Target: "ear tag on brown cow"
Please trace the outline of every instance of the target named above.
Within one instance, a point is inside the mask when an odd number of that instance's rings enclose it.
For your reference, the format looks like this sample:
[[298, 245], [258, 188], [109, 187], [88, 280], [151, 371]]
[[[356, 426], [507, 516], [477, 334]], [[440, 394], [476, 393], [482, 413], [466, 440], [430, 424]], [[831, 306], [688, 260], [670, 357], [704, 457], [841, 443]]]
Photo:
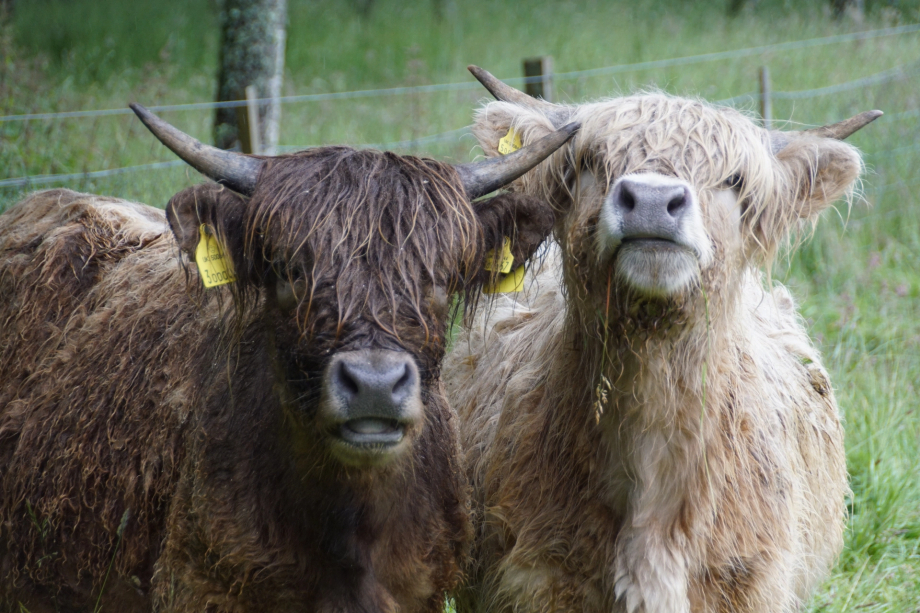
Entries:
[[496, 250], [494, 249], [486, 253], [484, 268], [486, 271], [495, 272], [506, 274], [511, 271], [514, 259], [511, 249], [511, 241], [509, 237], [504, 237], [500, 256], [496, 257]]
[[219, 241], [206, 224], [201, 224], [199, 229], [200, 238], [196, 251], [196, 262], [203, 282], [206, 288], [211, 288], [231, 283], [236, 281], [232, 268], [232, 264], [226, 257]]
[[498, 141], [498, 152], [502, 155], [506, 155], [516, 151], [522, 147], [522, 143], [520, 135], [513, 128], [509, 128], [508, 133]]
[[510, 293], [517, 293], [522, 291], [524, 283], [525, 271], [525, 267], [523, 264], [509, 274], [503, 275], [495, 284], [487, 285], [483, 288], [483, 293], [487, 294]]

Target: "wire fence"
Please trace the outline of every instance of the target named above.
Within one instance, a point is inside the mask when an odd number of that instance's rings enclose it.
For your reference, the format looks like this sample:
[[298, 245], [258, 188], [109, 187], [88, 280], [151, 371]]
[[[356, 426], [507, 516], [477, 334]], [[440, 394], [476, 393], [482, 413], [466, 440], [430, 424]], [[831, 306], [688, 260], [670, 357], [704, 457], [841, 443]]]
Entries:
[[[0, 116], [0, 133], [11, 146], [0, 141], [0, 153], [10, 176], [0, 179], [0, 209], [4, 192], [58, 185], [92, 186], [101, 180], [119, 176], [133, 182], [133, 177], [183, 173], [183, 163], [176, 159], [143, 163], [132, 153], [135, 121], [129, 108], [18, 114]], [[553, 74], [555, 82], [583, 83], [587, 79], [605, 78], [628, 73], [662, 70], [712, 62], [769, 56], [785, 52], [910, 35], [920, 33], [920, 23], [902, 26], [725, 51]], [[416, 115], [424, 114], [426, 104], [417, 100], [420, 95], [444, 92], [469, 92], [481, 97], [484, 91], [476, 81], [285, 96], [279, 99], [290, 110], [298, 105], [367, 101], [384, 110], [381, 115], [394, 112], [381, 101], [395, 97], [408, 97], [412, 103], [408, 105], [403, 101], [394, 106]], [[22, 170], [17, 176], [15, 163], [10, 163], [18, 153], [24, 160], [27, 156], [25, 141], [36, 142], [41, 135], [50, 140], [68, 137], [73, 129], [88, 136], [90, 150], [98, 149], [96, 143], [105, 140], [100, 133], [106, 130], [117, 132], [110, 140], [121, 149], [92, 156], [81, 156], [77, 146], [70, 165], [85, 166], [80, 172], [32, 172], [28, 161], [17, 164]], [[771, 100], [793, 102], [850, 95], [865, 98], [865, 92], [878, 92], [895, 85], [910, 87], [920, 73], [920, 61], [899, 64], [876, 73], [822, 87], [769, 92]], [[417, 134], [414, 128], [412, 138], [363, 143], [353, 146], [430, 153], [442, 146], [473, 149], [475, 145], [467, 125], [430, 134]], [[147, 107], [160, 113], [202, 111], [246, 105], [246, 101], [158, 105]], [[895, 143], [899, 146], [867, 152], [867, 161], [903, 159], [918, 151], [918, 145]], [[915, 133], [919, 108], [892, 109], [878, 124], [912, 124]], [[761, 91], [750, 91], [719, 100], [715, 104], [751, 109], [762, 97]], [[278, 146], [278, 152], [290, 152], [329, 143], [326, 134], [321, 133], [311, 142]], [[130, 122], [126, 129], [100, 128], [99, 120], [125, 115]], [[134, 162], [108, 168], [86, 167], [90, 158], [117, 161], [128, 157]], [[507, 84], [520, 87], [541, 77], [504, 79]], [[64, 129], [59, 126], [64, 120], [78, 122], [77, 127]], [[151, 146], [149, 153], [158, 156], [167, 155], [162, 148]], [[899, 177], [891, 185], [906, 184], [912, 177]], [[917, 103], [916, 96], [901, 96], [901, 101]], [[209, 117], [201, 115], [198, 124], [207, 126]], [[57, 159], [49, 161], [52, 166], [65, 165]], [[912, 131], [909, 125], [898, 129], [902, 133]]]
[[[621, 73], [679, 66], [760, 55], [773, 52], [789, 51], [827, 45], [912, 33], [920, 31], [920, 23], [901, 26], [769, 45], [682, 57], [559, 73], [554, 74], [555, 81], [564, 81], [587, 77], [608, 76]], [[288, 96], [277, 98], [282, 103], [311, 102], [400, 95], [412, 93], [428, 93], [444, 91], [478, 90], [481, 86], [474, 82], [464, 82], [377, 89]], [[129, 115], [133, 112], [126, 108], [122, 109], [88, 110], [0, 116], [0, 122], [108, 116], [115, 115]], [[233, 108], [245, 106], [248, 102], [244, 100], [151, 106], [150, 110], [158, 112], [184, 110], [211, 110], [221, 108]], [[540, 77], [503, 78], [507, 84], [516, 86], [537, 81]], [[273, 99], [256, 99], [257, 103], [271, 102]]]
[[[900, 66], [866, 77], [826, 87], [795, 91], [776, 91], [770, 93], [771, 98], [779, 100], [801, 100], [840, 93], [874, 85], [903, 80], [920, 73], [920, 61], [912, 64]], [[0, 187], [20, 187], [30, 185], [40, 186], [58, 182], [104, 178], [120, 174], [178, 167], [184, 162], [178, 161], [158, 162], [89, 172], [19, 177], [0, 180]], [[376, 143], [366, 143], [354, 145], [358, 148], [391, 149], [401, 149], [454, 140], [471, 133], [468, 125], [460, 128], [414, 139]], [[0, 117], [0, 122], [11, 118], [50, 119], [114, 115], [114, 110], [101, 111], [87, 111], [82, 114], [72, 113], [43, 114]], [[222, 108], [225, 103], [202, 103], [190, 105], [172, 105], [149, 107], [157, 111], [182, 110], [196, 110]], [[730, 106], [747, 104], [760, 100], [761, 92], [749, 92], [731, 98], [715, 101], [715, 104]], [[320, 145], [314, 144], [278, 146], [278, 150], [285, 153], [303, 150]], [[917, 117], [920, 108], [888, 116], [888, 121]], [[391, 92], [395, 90], [368, 90], [368, 92]], [[508, 84], [523, 79], [507, 79]], [[318, 98], [303, 96], [313, 101]], [[343, 94], [353, 94], [359, 92], [343, 92]], [[294, 97], [286, 97], [287, 102]], [[909, 147], [901, 150], [913, 150]]]

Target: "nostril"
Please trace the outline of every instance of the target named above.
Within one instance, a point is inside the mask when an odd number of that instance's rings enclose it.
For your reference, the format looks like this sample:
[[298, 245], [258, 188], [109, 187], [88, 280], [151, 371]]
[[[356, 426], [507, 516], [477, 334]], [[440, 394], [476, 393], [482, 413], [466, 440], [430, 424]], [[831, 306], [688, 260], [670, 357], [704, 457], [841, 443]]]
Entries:
[[360, 392], [360, 387], [353, 374], [349, 372], [348, 365], [344, 361], [339, 363], [336, 375], [336, 381], [341, 391], [352, 396], [357, 396]]
[[392, 391], [394, 397], [400, 395], [405, 390], [411, 387], [412, 383], [412, 372], [408, 365], [404, 365], [403, 370], [404, 371], [402, 375], [393, 386]]
[[634, 210], [636, 203], [635, 195], [631, 192], [629, 190], [626, 185], [622, 185], [621, 190], [620, 199], [619, 199], [621, 207], [628, 211]]
[[667, 204], [667, 213], [673, 217], [678, 215], [685, 206], [687, 200], [685, 194], [681, 194], [681, 195], [673, 197]]

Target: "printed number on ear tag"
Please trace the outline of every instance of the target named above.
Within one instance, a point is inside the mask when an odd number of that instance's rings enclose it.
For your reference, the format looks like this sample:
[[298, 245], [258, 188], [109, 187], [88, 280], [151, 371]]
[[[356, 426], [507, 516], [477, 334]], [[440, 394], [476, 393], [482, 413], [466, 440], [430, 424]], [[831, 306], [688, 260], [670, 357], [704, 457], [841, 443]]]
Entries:
[[510, 128], [507, 134], [499, 140], [498, 147], [498, 152], [502, 155], [506, 155], [514, 152], [518, 150], [522, 147], [522, 143], [520, 135], [512, 128]]
[[506, 274], [511, 271], [514, 259], [511, 249], [511, 239], [504, 236], [500, 258], [496, 259], [496, 249], [488, 251], [485, 258], [484, 268], [486, 271], [495, 272]]
[[488, 294], [511, 293], [517, 293], [522, 291], [524, 283], [525, 271], [525, 266], [521, 265], [511, 273], [504, 275], [495, 283], [491, 285], [486, 285], [483, 289], [483, 293]]
[[200, 238], [196, 251], [196, 262], [203, 282], [206, 288], [211, 288], [231, 283], [236, 281], [232, 268], [232, 264], [226, 257], [219, 241], [206, 224], [201, 224], [199, 229]]

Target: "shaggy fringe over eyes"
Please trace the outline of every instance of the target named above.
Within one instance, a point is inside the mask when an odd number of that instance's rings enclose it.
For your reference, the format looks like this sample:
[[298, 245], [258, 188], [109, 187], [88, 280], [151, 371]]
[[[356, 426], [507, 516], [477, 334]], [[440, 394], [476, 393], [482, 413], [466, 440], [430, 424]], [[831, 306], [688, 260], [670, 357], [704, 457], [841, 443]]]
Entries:
[[[514, 117], [512, 127], [521, 134], [525, 143], [543, 136], [556, 122], [579, 121], [582, 125], [571, 146], [558, 151], [547, 161], [517, 181], [518, 188], [525, 193], [538, 194], [561, 207], [574, 200], [572, 175], [582, 169], [592, 169], [608, 186], [623, 174], [652, 171], [678, 177], [697, 187], [701, 203], [709, 202], [705, 192], [726, 187], [732, 177], [740, 177], [739, 200], [744, 206], [743, 231], [760, 249], [763, 262], [772, 262], [784, 236], [800, 226], [800, 220], [815, 222], [815, 216], [801, 213], [810, 211], [806, 201], [821, 194], [800, 193], [799, 185], [812, 185], [818, 162], [818, 151], [814, 146], [811, 163], [792, 169], [777, 163], [771, 152], [769, 132], [752, 123], [752, 119], [735, 109], [713, 106], [703, 100], [673, 97], [659, 92], [644, 92], [639, 94], [574, 106], [557, 105], [554, 111], [568, 116], [550, 118], [536, 110], [527, 110], [506, 102], [491, 102], [478, 111], [474, 132], [481, 142], [489, 142], [500, 129], [500, 118]], [[793, 143], [788, 147], [804, 147], [808, 138], [802, 138], [803, 143]], [[851, 188], [844, 195], [850, 203], [854, 192]], [[811, 173], [810, 181], [802, 173]]]
[[[272, 262], [277, 274], [286, 275], [297, 291], [297, 316], [302, 335], [335, 329], [337, 338], [347, 323], [363, 316], [396, 338], [411, 325], [424, 327], [426, 340], [429, 334], [427, 304], [433, 284], [444, 286], [450, 294], [460, 288], [470, 271], [476, 271], [481, 229], [454, 167], [438, 161], [369, 150], [355, 150], [345, 147], [328, 147], [268, 159], [244, 220], [246, 264]], [[258, 288], [242, 288], [236, 302], [246, 303], [246, 293]], [[335, 319], [331, 327], [317, 322], [318, 317]], [[256, 270], [248, 278], [262, 277]]]

